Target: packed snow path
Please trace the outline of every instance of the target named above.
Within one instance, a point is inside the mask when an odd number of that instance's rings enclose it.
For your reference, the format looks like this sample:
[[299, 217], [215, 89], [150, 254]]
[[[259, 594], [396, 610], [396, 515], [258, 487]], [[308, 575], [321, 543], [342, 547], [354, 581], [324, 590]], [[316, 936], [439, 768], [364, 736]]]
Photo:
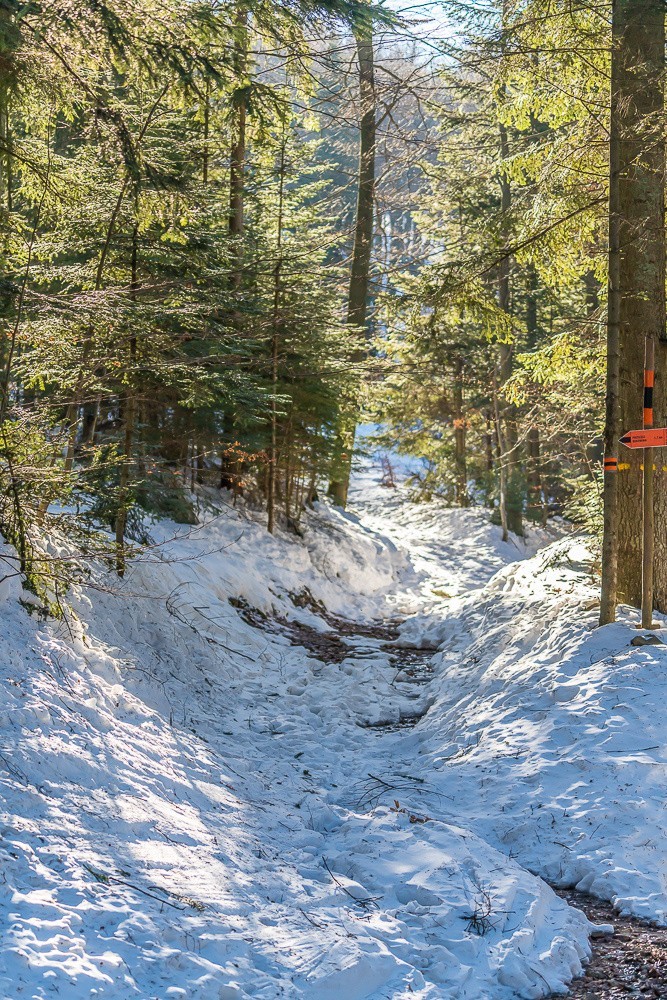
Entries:
[[[629, 625], [593, 632], [588, 554], [577, 540], [559, 541], [532, 558], [521, 542], [504, 545], [483, 512], [416, 506], [387, 491], [367, 491], [347, 517], [323, 507], [305, 524], [305, 538], [270, 537], [254, 517], [232, 510], [209, 516], [194, 532], [158, 524], [155, 550], [136, 560], [122, 586], [97, 568], [65, 624], [39, 623], [26, 616], [16, 578], [4, 581], [5, 642], [1, 762], [6, 780], [0, 845], [3, 855], [1, 984], [6, 998], [243, 998], [511, 1000], [561, 993], [588, 956], [590, 924], [535, 875], [599, 892], [630, 912], [665, 920], [664, 729], [653, 709], [666, 676], [660, 648], [631, 649]], [[379, 623], [359, 631], [339, 627], [341, 619]]]

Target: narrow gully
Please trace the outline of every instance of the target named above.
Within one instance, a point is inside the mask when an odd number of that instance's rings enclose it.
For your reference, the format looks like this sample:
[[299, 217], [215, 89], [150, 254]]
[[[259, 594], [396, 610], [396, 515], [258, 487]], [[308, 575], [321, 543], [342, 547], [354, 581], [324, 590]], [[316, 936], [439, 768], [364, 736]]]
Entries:
[[[591, 938], [592, 957], [583, 975], [572, 982], [568, 996], [576, 1000], [630, 1000], [634, 998], [667, 1000], [667, 928], [659, 928], [638, 919], [619, 915], [610, 903], [572, 889], [554, 888], [557, 894], [585, 913], [594, 924], [613, 924], [615, 933]], [[397, 669], [393, 684], [404, 690], [413, 685], [417, 688], [429, 681], [433, 672], [432, 658], [435, 650], [401, 646], [397, 644], [400, 621], [363, 623], [351, 622], [323, 612], [322, 606], [313, 607], [327, 622], [332, 631], [321, 632], [295, 620], [273, 619], [241, 602], [236, 602], [243, 616], [255, 626], [286, 634], [293, 645], [300, 645], [325, 662], [337, 663], [365, 652], [344, 641], [351, 638], [379, 640]], [[412, 728], [423, 716], [425, 710], [402, 716], [400, 721], [378, 722], [368, 727], [382, 732]], [[556, 993], [547, 1000], [556, 1000]]]

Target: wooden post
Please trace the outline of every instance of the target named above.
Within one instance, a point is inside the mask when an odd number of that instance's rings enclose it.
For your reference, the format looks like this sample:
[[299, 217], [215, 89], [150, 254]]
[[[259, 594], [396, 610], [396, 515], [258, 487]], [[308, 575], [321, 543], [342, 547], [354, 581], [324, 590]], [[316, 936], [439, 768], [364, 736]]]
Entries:
[[[643, 448], [643, 535], [641, 628], [650, 629], [653, 623], [653, 570], [654, 548], [653, 473], [653, 449]], [[654, 338], [650, 335], [646, 337], [645, 354], [643, 422], [644, 429], [651, 428], [653, 424], [654, 349]]]

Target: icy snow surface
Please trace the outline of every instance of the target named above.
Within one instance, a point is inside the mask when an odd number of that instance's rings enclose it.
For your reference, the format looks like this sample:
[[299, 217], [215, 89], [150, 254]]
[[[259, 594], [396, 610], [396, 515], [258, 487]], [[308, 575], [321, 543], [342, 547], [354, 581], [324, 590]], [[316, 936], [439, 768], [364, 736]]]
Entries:
[[[94, 567], [92, 587], [76, 591], [66, 623], [42, 623], [25, 613], [16, 576], [0, 585], [3, 621], [0, 771], [2, 777], [0, 995], [5, 998], [142, 998], [204, 1000], [243, 998], [510, 1000], [562, 992], [588, 956], [589, 924], [540, 879], [579, 885], [634, 913], [667, 921], [664, 814], [667, 647], [631, 647], [629, 623], [594, 631], [589, 554], [579, 539], [538, 537], [504, 544], [484, 513], [408, 503], [403, 495], [361, 481], [345, 516], [323, 505], [306, 519], [304, 539], [268, 535], [258, 518], [226, 508], [194, 530], [163, 523], [152, 531], [159, 545], [136, 560], [122, 583]], [[358, 621], [405, 618], [397, 644], [433, 649], [433, 677], [418, 695], [424, 716], [414, 728], [368, 728], [370, 723], [400, 718], [407, 706], [388, 647], [377, 638], [347, 636], [351, 655], [340, 663], [323, 663], [290, 642], [277, 617], [328, 630], [315, 605], [300, 608], [291, 598], [307, 591], [333, 613]]]

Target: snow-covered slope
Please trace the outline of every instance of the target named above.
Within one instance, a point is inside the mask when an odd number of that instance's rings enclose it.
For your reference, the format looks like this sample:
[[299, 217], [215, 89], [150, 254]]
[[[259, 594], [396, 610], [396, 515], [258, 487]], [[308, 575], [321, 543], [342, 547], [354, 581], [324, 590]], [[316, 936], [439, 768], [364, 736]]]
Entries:
[[[664, 797], [664, 769], [650, 743], [664, 746], [647, 706], [660, 704], [660, 651], [631, 648], [623, 625], [590, 634], [585, 554], [567, 540], [517, 565], [508, 561], [532, 553], [520, 543], [504, 546], [483, 512], [404, 506], [395, 495], [366, 486], [347, 516], [323, 506], [307, 520], [305, 537], [269, 536], [254, 517], [229, 509], [194, 530], [156, 526], [157, 547], [135, 561], [122, 584], [96, 567], [92, 587], [72, 595], [73, 612], [64, 623], [40, 623], [26, 615], [15, 578], [4, 583], [0, 763], [2, 781], [0, 996], [6, 998], [259, 998], [508, 1000], [562, 991], [588, 954], [588, 923], [530, 870], [617, 896], [635, 912], [662, 913], [659, 879], [664, 849], [655, 801]], [[351, 620], [394, 619], [421, 607], [403, 626], [398, 644], [441, 645], [430, 685], [420, 689], [418, 707], [430, 709], [415, 727], [372, 729], [367, 723], [398, 719], [416, 705], [396, 676], [402, 653], [372, 636], [344, 636], [351, 656], [326, 664], [290, 642], [288, 621], [326, 631], [316, 601]], [[484, 584], [482, 592], [446, 601], [441, 595]], [[642, 816], [648, 822], [641, 836], [632, 829]]]
[[667, 645], [632, 646], [639, 614], [628, 609], [617, 624], [596, 629], [595, 586], [590, 577], [590, 556], [580, 541], [566, 539], [542, 551], [534, 558], [499, 571], [486, 587], [452, 606], [446, 618], [413, 619], [404, 627], [407, 634], [439, 644], [435, 703], [420, 727], [420, 752], [440, 778], [433, 785], [446, 787], [457, 803], [456, 818], [554, 884], [570, 885], [612, 901], [620, 911], [667, 924], [667, 715]]

